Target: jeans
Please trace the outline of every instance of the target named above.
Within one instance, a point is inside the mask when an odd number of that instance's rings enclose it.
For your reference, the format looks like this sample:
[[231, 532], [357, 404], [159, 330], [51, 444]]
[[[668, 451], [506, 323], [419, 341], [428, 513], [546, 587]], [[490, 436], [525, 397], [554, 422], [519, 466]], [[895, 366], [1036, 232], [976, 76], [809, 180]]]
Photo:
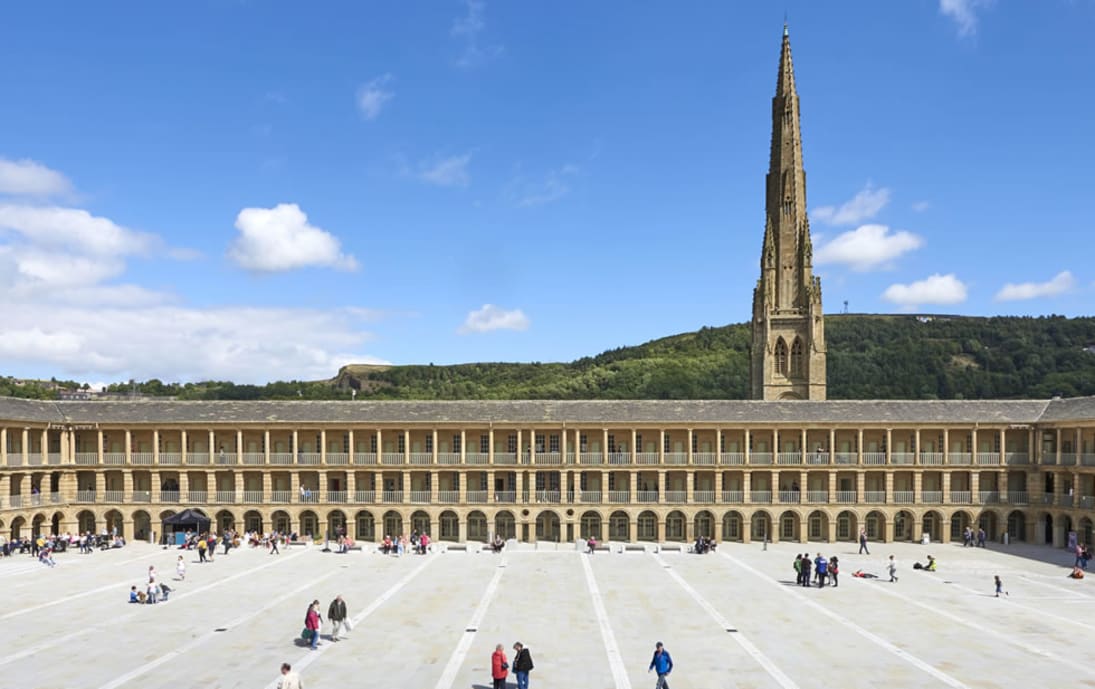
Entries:
[[669, 689], [668, 679], [668, 673], [664, 674], [658, 674], [658, 679], [654, 689]]
[[348, 620], [332, 620], [332, 640], [338, 640], [340, 631], [343, 627], [348, 631], [352, 631], [351, 630]]
[[529, 683], [529, 673], [526, 671], [517, 671], [514, 673], [515, 675], [518, 689], [528, 689]]
[[311, 644], [310, 648], [314, 650], [317, 648], [320, 634], [320, 629], [314, 629], [311, 638]]

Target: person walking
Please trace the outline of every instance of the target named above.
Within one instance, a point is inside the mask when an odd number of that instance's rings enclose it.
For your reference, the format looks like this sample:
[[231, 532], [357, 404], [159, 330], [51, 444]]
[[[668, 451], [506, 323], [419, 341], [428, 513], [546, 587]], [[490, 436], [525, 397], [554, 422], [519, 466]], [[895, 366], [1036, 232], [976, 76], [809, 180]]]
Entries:
[[293, 671], [289, 663], [283, 663], [281, 666], [281, 674], [276, 684], [277, 689], [303, 689], [303, 685], [299, 674]]
[[505, 689], [506, 679], [508, 675], [509, 665], [502, 644], [497, 644], [494, 652], [491, 658], [491, 673], [493, 689]]
[[178, 579], [184, 581], [186, 572], [186, 567], [183, 556], [179, 555], [177, 559], [176, 566], [176, 574]]
[[280, 552], [278, 548], [278, 543], [280, 539], [280, 533], [274, 533], [270, 540], [271, 546], [271, 555], [276, 554], [280, 555]]
[[647, 672], [653, 671], [656, 672], [658, 679], [654, 689], [669, 689], [669, 684], [667, 679], [673, 668], [673, 662], [669, 653], [664, 647], [663, 643], [659, 641], [656, 644], [654, 653]]
[[796, 553], [796, 557], [793, 564], [793, 568], [796, 574], [796, 584], [801, 584], [802, 571], [801, 570], [802, 565], [801, 564], [802, 557], [800, 553]]
[[350, 628], [347, 618], [346, 604], [340, 594], [330, 603], [328, 610], [328, 619], [332, 624], [332, 631], [331, 640], [336, 642], [339, 641], [339, 634], [340, 630], [344, 625], [349, 632]]
[[206, 554], [207, 542], [203, 539], [199, 539], [197, 543], [197, 547], [199, 556], [199, 563], [203, 563], [207, 561]]
[[534, 667], [530, 652], [521, 642], [516, 642], [513, 647], [515, 653], [513, 667], [518, 689], [528, 689], [529, 685], [529, 673]]
[[890, 554], [887, 567], [890, 578], [890, 582], [893, 583], [898, 582], [898, 578], [896, 574], [897, 567], [894, 555]]
[[1008, 593], [1003, 591], [1003, 587], [1001, 579], [999, 575], [994, 575], [995, 595], [998, 598], [1002, 592], [1008, 595]]
[[838, 556], [834, 555], [829, 559], [829, 571], [832, 581], [832, 586], [836, 587], [838, 586], [839, 564]]
[[310, 642], [310, 650], [316, 650], [318, 646], [322, 620], [321, 616], [318, 612], [319, 606], [319, 600], [314, 600], [307, 611], [305, 621], [305, 628], [311, 631]]
[[864, 527], [861, 527], [859, 535], [859, 543], [860, 545], [858, 554], [865, 554], [870, 555], [869, 550], [867, 544], [867, 535]]

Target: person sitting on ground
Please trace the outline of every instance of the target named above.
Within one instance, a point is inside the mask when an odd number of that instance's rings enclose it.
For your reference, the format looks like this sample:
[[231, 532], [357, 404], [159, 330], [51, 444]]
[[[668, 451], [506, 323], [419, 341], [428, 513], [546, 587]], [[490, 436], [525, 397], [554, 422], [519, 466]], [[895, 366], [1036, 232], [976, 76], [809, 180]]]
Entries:
[[385, 535], [385, 536], [381, 544], [381, 549], [383, 554], [387, 555], [391, 553], [393, 548], [392, 540], [390, 535]]
[[168, 600], [169, 596], [173, 589], [169, 587], [166, 583], [160, 583], [159, 587], [162, 597], [162, 601], [165, 602]]
[[500, 553], [504, 547], [505, 543], [501, 536], [497, 533], [492, 544], [492, 549], [494, 553]]
[[1084, 579], [1084, 573], [1082, 569], [1078, 566], [1074, 566], [1071, 572], [1068, 576], [1074, 579]]
[[932, 572], [936, 571], [936, 561], [934, 557], [930, 555], [928, 555], [926, 564], [922, 564], [918, 562], [914, 563], [913, 569], [917, 570], [921, 570], [925, 571]]
[[138, 593], [137, 588], [134, 584], [131, 588], [129, 596], [129, 603], [133, 604], [141, 602]]

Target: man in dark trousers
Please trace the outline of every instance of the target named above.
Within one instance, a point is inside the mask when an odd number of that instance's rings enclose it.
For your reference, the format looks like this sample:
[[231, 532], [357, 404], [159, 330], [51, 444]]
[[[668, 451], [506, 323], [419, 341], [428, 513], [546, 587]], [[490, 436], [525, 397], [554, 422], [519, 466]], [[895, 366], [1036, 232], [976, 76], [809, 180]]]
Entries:
[[529, 672], [533, 669], [534, 665], [529, 650], [523, 646], [522, 642], [516, 642], [513, 647], [515, 653], [512, 666], [516, 679], [518, 689], [528, 689], [529, 685]]
[[344, 625], [348, 631], [350, 628], [347, 619], [346, 605], [340, 594], [330, 603], [328, 611], [328, 619], [333, 625], [332, 633], [331, 637], [332, 641], [339, 641], [339, 632]]
[[860, 529], [859, 540], [860, 547], [859, 550], [859, 554], [870, 554], [867, 545], [867, 536], [865, 531], [865, 527]]
[[811, 577], [812, 561], [811, 561], [808, 553], [805, 553], [801, 560], [801, 576], [799, 584], [802, 586], [809, 587], [811, 583]]
[[658, 677], [655, 689], [669, 689], [667, 678], [673, 668], [673, 663], [669, 653], [664, 647], [661, 641], [658, 641], [648, 671], [655, 671]]

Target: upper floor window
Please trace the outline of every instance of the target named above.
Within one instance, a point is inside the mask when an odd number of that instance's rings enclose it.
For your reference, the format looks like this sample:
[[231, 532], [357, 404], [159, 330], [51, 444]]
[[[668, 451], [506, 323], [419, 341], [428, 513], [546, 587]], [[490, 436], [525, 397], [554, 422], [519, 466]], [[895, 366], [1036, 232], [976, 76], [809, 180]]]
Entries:
[[803, 344], [801, 339], [796, 337], [791, 349], [790, 368], [790, 375], [793, 377], [798, 377], [804, 374], [804, 363]]
[[786, 344], [781, 336], [776, 342], [775, 351], [775, 370], [780, 374], [786, 376], [788, 373], [788, 353]]

